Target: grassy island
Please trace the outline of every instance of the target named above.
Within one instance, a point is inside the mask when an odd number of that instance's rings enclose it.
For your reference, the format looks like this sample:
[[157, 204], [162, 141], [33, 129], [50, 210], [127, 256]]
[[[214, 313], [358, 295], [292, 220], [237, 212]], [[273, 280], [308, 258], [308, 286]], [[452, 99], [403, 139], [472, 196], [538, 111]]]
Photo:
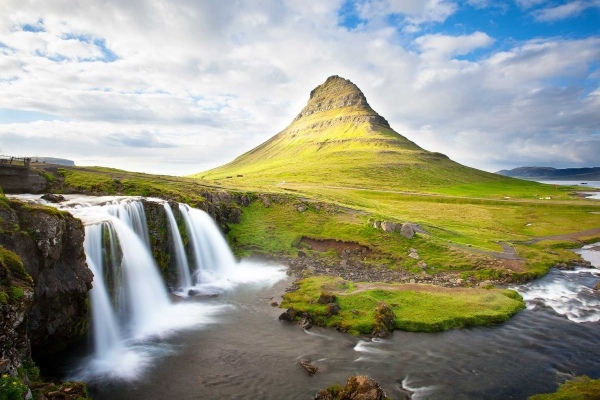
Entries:
[[386, 330], [397, 329], [416, 332], [434, 332], [470, 326], [488, 325], [504, 321], [525, 307], [523, 300], [515, 291], [503, 289], [478, 289], [470, 288], [450, 289], [432, 285], [411, 284], [354, 283], [335, 277], [317, 276], [300, 280], [296, 291], [285, 294], [281, 307], [294, 309], [297, 317], [306, 316], [319, 326], [332, 327], [354, 334], [371, 334], [380, 330], [381, 314], [387, 309], [388, 316], [394, 322], [386, 326]]

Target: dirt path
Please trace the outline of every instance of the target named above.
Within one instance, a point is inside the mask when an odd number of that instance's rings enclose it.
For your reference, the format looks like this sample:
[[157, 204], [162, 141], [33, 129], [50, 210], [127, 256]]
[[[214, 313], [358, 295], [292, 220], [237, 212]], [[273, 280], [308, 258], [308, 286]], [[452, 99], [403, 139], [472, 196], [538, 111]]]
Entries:
[[544, 236], [537, 237], [525, 242], [525, 243], [530, 244], [536, 243], [543, 240], [564, 240], [581, 241], [586, 238], [597, 236], [600, 237], [600, 227], [596, 228], [568, 234]]

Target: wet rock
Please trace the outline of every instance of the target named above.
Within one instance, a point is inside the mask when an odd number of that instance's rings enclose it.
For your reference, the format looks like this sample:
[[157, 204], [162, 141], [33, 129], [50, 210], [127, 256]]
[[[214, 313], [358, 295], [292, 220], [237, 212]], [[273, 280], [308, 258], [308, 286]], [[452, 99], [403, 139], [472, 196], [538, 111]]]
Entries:
[[314, 366], [308, 362], [304, 361], [300, 361], [299, 363], [304, 369], [308, 374], [308, 375], [312, 376], [318, 372], [318, 368]]
[[61, 195], [57, 194], [45, 193], [41, 198], [49, 202], [54, 203], [59, 203], [63, 201], [65, 201], [65, 197]]
[[292, 308], [290, 308], [288, 309], [280, 315], [278, 319], [281, 321], [286, 321], [291, 322], [295, 320], [296, 316], [296, 311]]
[[595, 291], [600, 291], [600, 281], [598, 282], [597, 282], [594, 288]]
[[305, 329], [311, 329], [313, 325], [312, 320], [312, 316], [311, 318], [310, 314], [304, 314], [301, 319], [299, 323], [302, 328]]
[[278, 302], [274, 301], [269, 304], [273, 307], [277, 307], [279, 306]]
[[365, 375], [360, 376], [354, 376], [349, 378], [346, 384], [343, 388], [338, 385], [319, 391], [314, 400], [384, 400], [387, 398], [385, 393], [377, 381]]
[[191, 297], [198, 296], [200, 295], [200, 291], [196, 289], [189, 289], [187, 294]]

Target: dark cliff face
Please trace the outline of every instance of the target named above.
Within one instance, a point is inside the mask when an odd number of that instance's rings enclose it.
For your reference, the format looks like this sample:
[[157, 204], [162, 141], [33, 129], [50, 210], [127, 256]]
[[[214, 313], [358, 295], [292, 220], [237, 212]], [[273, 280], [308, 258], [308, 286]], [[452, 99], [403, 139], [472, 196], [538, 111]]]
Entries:
[[42, 193], [47, 188], [48, 184], [47, 180], [39, 174], [36, 170], [29, 168], [10, 166], [0, 166], [0, 185], [5, 193]]
[[21, 260], [15, 253], [0, 247], [0, 374], [8, 374], [15, 376], [22, 363], [30, 357], [30, 346], [27, 335], [27, 316], [33, 304], [33, 284], [30, 276], [26, 273]]
[[87, 293], [91, 286], [93, 276], [86, 263], [83, 243], [85, 231], [82, 222], [68, 214], [59, 212], [50, 207], [32, 206], [16, 201], [9, 201], [9, 208], [0, 208], [0, 243], [4, 248], [12, 251], [20, 257], [27, 272], [33, 280], [34, 289], [33, 304], [28, 315], [29, 340], [33, 349], [46, 353], [59, 349], [86, 332], [89, 319]]

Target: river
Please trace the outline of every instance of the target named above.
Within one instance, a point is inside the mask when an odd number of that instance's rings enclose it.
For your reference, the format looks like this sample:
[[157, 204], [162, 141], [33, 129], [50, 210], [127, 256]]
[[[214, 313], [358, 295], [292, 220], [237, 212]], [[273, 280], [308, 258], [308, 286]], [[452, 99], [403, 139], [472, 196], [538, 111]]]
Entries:
[[[533, 291], [539, 290], [528, 303], [528, 308], [499, 326], [455, 330], [441, 333], [422, 333], [394, 332], [388, 340], [372, 340], [366, 337], [355, 337], [332, 330], [319, 328], [304, 331], [299, 326], [277, 321], [281, 310], [270, 305], [272, 296], [277, 298], [293, 280], [287, 278], [268, 288], [247, 285], [213, 299], [210, 303], [225, 307], [217, 322], [198, 330], [178, 333], [162, 343], [169, 351], [137, 381], [103, 381], [89, 385], [95, 400], [161, 399], [311, 399], [319, 389], [337, 383], [343, 384], [350, 375], [366, 374], [378, 380], [391, 398], [403, 398], [410, 391], [414, 399], [524, 399], [533, 394], [554, 391], [559, 383], [576, 375], [586, 374], [595, 378], [600, 377], [600, 331], [598, 322], [577, 322], [557, 313], [548, 303], [549, 298], [573, 301], [570, 311], [577, 314], [577, 307], [590, 308], [597, 318], [599, 314], [598, 294], [593, 294], [590, 288], [599, 280], [600, 272], [589, 268], [574, 272], [552, 271], [545, 277], [518, 289], [526, 296]], [[298, 365], [299, 360], [311, 361], [321, 370], [312, 378]], [[598, 252], [587, 250], [586, 258], [598, 263]], [[588, 300], [572, 300], [582, 295]]]

